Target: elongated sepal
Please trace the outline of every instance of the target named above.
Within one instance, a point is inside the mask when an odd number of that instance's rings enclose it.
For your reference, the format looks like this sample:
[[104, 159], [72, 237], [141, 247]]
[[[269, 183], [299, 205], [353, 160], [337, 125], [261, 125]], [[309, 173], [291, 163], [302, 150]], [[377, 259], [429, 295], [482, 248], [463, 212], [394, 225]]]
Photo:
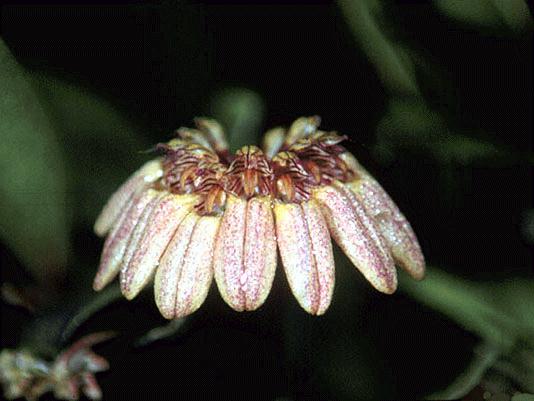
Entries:
[[121, 291], [127, 299], [133, 299], [150, 280], [159, 262], [160, 258], [167, 246], [172, 236], [183, 219], [193, 207], [198, 198], [194, 195], [183, 195], [165, 194], [158, 200], [148, 218], [146, 226], [136, 245], [132, 256], [127, 265], [123, 264], [120, 274]]
[[115, 278], [119, 271], [126, 247], [134, 229], [145, 209], [154, 202], [158, 192], [154, 190], [147, 190], [132, 199], [121, 219], [115, 226], [105, 241], [99, 267], [93, 283], [94, 290], [99, 291]]
[[274, 208], [278, 246], [286, 275], [292, 292], [302, 308], [311, 314], [320, 315], [326, 311], [330, 304], [334, 287], [335, 277], [335, 266], [328, 227], [316, 201], [311, 200], [300, 204], [282, 203], [276, 204]]
[[397, 278], [394, 263], [383, 238], [376, 224], [366, 211], [363, 204], [359, 203], [354, 194], [340, 183], [334, 181], [333, 186], [324, 186], [314, 190], [314, 196], [321, 205], [321, 209], [329, 226], [330, 233], [344, 252], [370, 283], [379, 291], [390, 294], [396, 290], [397, 284]]
[[415, 234], [409, 223], [389, 196], [379, 184], [371, 176], [362, 176], [361, 179], [357, 179], [349, 183], [345, 184], [365, 206], [368, 212], [375, 220], [385, 240], [396, 263], [409, 273], [414, 278], [418, 280], [424, 278], [425, 268], [425, 262], [424, 257]]
[[201, 217], [192, 211], [180, 224], [161, 259], [155, 278], [155, 297], [156, 303], [162, 315], [168, 319], [184, 317], [196, 311], [203, 303], [208, 293], [213, 277], [213, 250], [220, 221], [220, 217], [205, 216]]
[[99, 236], [103, 236], [108, 232], [119, 217], [127, 204], [135, 193], [144, 188], [150, 183], [161, 177], [163, 173], [160, 159], [156, 159], [146, 163], [115, 191], [106, 204], [97, 219], [94, 225], [94, 232]]
[[214, 255], [214, 271], [217, 284], [222, 297], [236, 311], [255, 310], [263, 304], [271, 288], [276, 266], [276, 243], [274, 225], [270, 199], [262, 197], [253, 198], [248, 201], [231, 195], [227, 201], [226, 207], [217, 238]]

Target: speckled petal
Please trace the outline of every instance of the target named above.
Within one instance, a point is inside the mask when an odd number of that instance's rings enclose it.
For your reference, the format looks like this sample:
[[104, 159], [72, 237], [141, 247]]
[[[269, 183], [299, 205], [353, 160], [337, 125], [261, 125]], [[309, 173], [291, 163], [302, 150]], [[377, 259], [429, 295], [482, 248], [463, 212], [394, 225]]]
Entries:
[[107, 238], [104, 245], [99, 267], [93, 283], [94, 290], [99, 291], [112, 281], [119, 272], [122, 259], [129, 240], [135, 227], [147, 205], [154, 201], [158, 192], [151, 190], [147, 190], [133, 198], [130, 202], [126, 211]]
[[257, 197], [249, 200], [247, 205], [246, 226], [246, 230], [244, 248], [244, 270], [240, 280], [242, 289], [246, 296], [246, 310], [254, 310], [262, 305], [270, 292], [276, 268], [277, 260], [277, 256], [275, 230], [274, 219], [270, 199], [266, 197]]
[[149, 190], [155, 192], [155, 197], [147, 206], [143, 211], [134, 228], [126, 246], [120, 265], [121, 277], [124, 271], [125, 271], [137, 249], [140, 241], [150, 220], [150, 217], [156, 205], [165, 194], [163, 191]]
[[125, 206], [135, 193], [146, 186], [149, 183], [153, 182], [162, 176], [162, 171], [160, 159], [155, 159], [146, 163], [138, 170], [124, 183], [120, 187], [110, 198], [99, 215], [94, 225], [94, 232], [99, 236], [104, 236], [111, 228], [123, 211]]
[[267, 198], [253, 198], [248, 201], [232, 196], [228, 200], [217, 238], [214, 255], [214, 266], [215, 278], [222, 297], [233, 309], [239, 311], [256, 309], [263, 304], [271, 288], [276, 266], [276, 244], [274, 230], [274, 222], [271, 209], [270, 202]]
[[155, 279], [155, 297], [157, 306], [164, 317], [170, 319], [183, 317], [192, 313], [198, 309], [204, 301], [208, 293], [213, 276], [213, 249], [220, 221], [220, 217], [205, 216], [201, 217], [192, 211], [182, 222], [178, 228], [162, 258]]
[[371, 176], [362, 176], [361, 178], [345, 184], [357, 197], [365, 206], [369, 214], [375, 219], [381, 232], [384, 237], [396, 263], [404, 269], [414, 278], [419, 280], [424, 277], [425, 269], [425, 263], [424, 258], [415, 234], [409, 223], [389, 196], [379, 184]]
[[384, 240], [372, 218], [368, 215], [363, 205], [356, 198], [354, 194], [340, 183], [334, 182], [333, 186], [324, 186], [314, 190], [314, 197], [318, 200], [333, 237], [344, 252], [370, 283], [379, 291], [390, 294], [396, 290], [397, 280], [394, 263]]
[[308, 313], [320, 315], [326, 311], [331, 301], [335, 278], [335, 267], [330, 236], [327, 225], [316, 201], [312, 200], [301, 204], [289, 204], [279, 203], [275, 205], [274, 209], [276, 224], [277, 241], [286, 275], [292, 291], [298, 302]]
[[170, 193], [165, 195], [158, 201], [149, 217], [147, 225], [131, 259], [125, 267], [121, 269], [121, 289], [124, 296], [128, 299], [133, 299], [148, 282], [151, 278], [159, 262], [160, 258], [177, 228], [180, 223], [193, 207], [197, 200], [197, 196], [191, 195], [175, 195]]

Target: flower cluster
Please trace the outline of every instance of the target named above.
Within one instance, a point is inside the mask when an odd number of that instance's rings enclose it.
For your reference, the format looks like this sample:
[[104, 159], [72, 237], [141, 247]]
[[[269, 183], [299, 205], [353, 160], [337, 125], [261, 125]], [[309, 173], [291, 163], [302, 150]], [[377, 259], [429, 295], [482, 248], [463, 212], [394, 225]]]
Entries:
[[80, 396], [80, 388], [87, 398], [93, 400], [101, 400], [102, 393], [93, 373], [107, 370], [110, 366], [105, 359], [91, 351], [90, 347], [111, 337], [111, 334], [102, 332], [89, 335], [76, 342], [57, 356], [51, 364], [26, 351], [5, 349], [0, 354], [0, 381], [4, 388], [4, 396], [8, 399], [14, 399], [23, 397], [31, 401], [37, 399], [47, 392], [53, 392], [56, 399], [64, 400], [78, 400]]
[[102, 236], [108, 234], [94, 284], [94, 290], [100, 290], [119, 273], [122, 292], [130, 300], [154, 277], [155, 300], [163, 316], [170, 319], [185, 316], [197, 310], [204, 301], [214, 277], [222, 297], [235, 311], [254, 310], [263, 304], [271, 288], [277, 264], [277, 248], [291, 289], [300, 305], [309, 313], [319, 315], [326, 311], [330, 303], [334, 286], [334, 261], [330, 235], [374, 288], [385, 293], [393, 293], [397, 285], [395, 262], [416, 279], [423, 278], [425, 267], [424, 258], [410, 224], [380, 185], [340, 144], [347, 137], [319, 130], [319, 117], [298, 118], [288, 129], [276, 128], [265, 133], [263, 148], [247, 145], [231, 155], [221, 126], [214, 119], [196, 118], [197, 129], [180, 128], [176, 139], [157, 146], [161, 157], [146, 163], [125, 182], [109, 200], [95, 224], [95, 232]]

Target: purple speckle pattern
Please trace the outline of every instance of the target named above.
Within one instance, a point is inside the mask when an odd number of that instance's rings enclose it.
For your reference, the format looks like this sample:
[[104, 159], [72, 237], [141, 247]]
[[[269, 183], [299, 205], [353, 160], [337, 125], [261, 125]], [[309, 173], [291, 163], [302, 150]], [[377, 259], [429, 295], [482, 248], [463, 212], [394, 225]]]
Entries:
[[123, 270], [121, 270], [121, 289], [124, 296], [128, 299], [133, 299], [148, 282], [151, 278], [159, 262], [161, 256], [165, 250], [172, 236], [180, 223], [193, 207], [198, 200], [197, 196], [191, 195], [182, 195], [166, 194], [159, 199], [148, 218], [149, 222], [146, 226], [136, 246], [134, 253]]
[[320, 204], [332, 236], [344, 252], [370, 283], [379, 291], [390, 294], [396, 290], [397, 284], [397, 278], [394, 263], [383, 238], [373, 220], [367, 213], [363, 205], [358, 202], [353, 194], [340, 183], [334, 181], [333, 186], [324, 186], [314, 190], [314, 196]]
[[291, 289], [299, 304], [309, 313], [319, 315], [324, 313], [330, 304], [334, 286], [335, 268], [330, 237], [327, 226], [316, 202], [312, 200], [301, 204], [281, 203], [275, 204], [274, 208], [278, 246], [286, 275]]
[[220, 221], [220, 217], [200, 216], [193, 211], [188, 214], [180, 224], [162, 257], [156, 273], [154, 290], [156, 303], [163, 316], [168, 319], [178, 318], [186, 316], [197, 310], [206, 299], [213, 276], [213, 250]]
[[122, 216], [108, 236], [104, 244], [100, 265], [94, 280], [93, 287], [97, 291], [102, 289], [115, 278], [119, 271], [126, 247], [134, 229], [142, 214], [149, 203], [154, 200], [157, 193], [152, 190], [147, 190], [135, 196], [131, 200]]
[[157, 179], [161, 176], [162, 172], [160, 160], [156, 159], [146, 163], [139, 169], [125, 182], [116, 190], [107, 202], [97, 219], [94, 225], [94, 230], [97, 235], [102, 236], [106, 235], [116, 222], [133, 196], [138, 192], [145, 188], [149, 184]]
[[368, 211], [376, 221], [381, 232], [384, 237], [396, 263], [409, 273], [412, 277], [419, 280], [424, 277], [425, 269], [425, 262], [424, 257], [415, 234], [409, 223], [393, 201], [376, 180], [367, 175], [358, 180], [345, 184], [365, 206]]
[[215, 279], [222, 297], [233, 309], [239, 311], [256, 309], [263, 304], [271, 288], [276, 268], [276, 242], [274, 230], [274, 222], [271, 209], [271, 201], [265, 197], [259, 197], [246, 200], [232, 196], [227, 201], [227, 206], [221, 224], [215, 249], [214, 264]]

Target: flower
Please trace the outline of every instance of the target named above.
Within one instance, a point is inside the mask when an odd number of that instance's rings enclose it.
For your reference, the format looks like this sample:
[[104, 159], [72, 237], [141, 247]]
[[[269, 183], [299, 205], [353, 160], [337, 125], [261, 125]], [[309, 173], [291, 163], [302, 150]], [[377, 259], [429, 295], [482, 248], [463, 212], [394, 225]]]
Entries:
[[321, 120], [317, 116], [298, 118], [288, 129], [276, 128], [265, 133], [263, 148], [247, 145], [231, 156], [222, 128], [214, 119], [196, 118], [197, 129], [182, 128], [177, 131], [178, 137], [167, 143], [156, 145], [162, 156], [147, 163], [131, 176], [111, 197], [95, 224], [95, 232], [100, 235], [108, 233], [94, 285], [94, 290], [100, 290], [119, 273], [122, 292], [130, 300], [154, 277], [155, 301], [163, 316], [169, 319], [186, 316], [199, 308], [206, 297], [213, 277], [223, 298], [236, 311], [255, 310], [263, 304], [271, 288], [277, 264], [277, 248], [291, 289], [300, 305], [309, 313], [319, 315], [326, 311], [331, 301], [335, 278], [331, 236], [353, 263], [376, 289], [384, 293], [393, 293], [397, 285], [395, 262], [417, 280], [424, 278], [425, 262], [416, 237], [409, 223], [377, 181], [340, 144], [347, 137], [317, 129]]
[[98, 343], [108, 340], [114, 334], [107, 332], [100, 332], [91, 334], [80, 339], [58, 355], [53, 362], [49, 363], [24, 350], [3, 349], [0, 355], [0, 381], [4, 388], [4, 396], [8, 399], [14, 399], [24, 397], [28, 400], [36, 400], [47, 392], [52, 391], [56, 399], [67, 400], [78, 400], [80, 396], [80, 387], [86, 398], [99, 401], [102, 397], [102, 393], [93, 373], [107, 370], [110, 366], [105, 359], [91, 351], [90, 347]]

